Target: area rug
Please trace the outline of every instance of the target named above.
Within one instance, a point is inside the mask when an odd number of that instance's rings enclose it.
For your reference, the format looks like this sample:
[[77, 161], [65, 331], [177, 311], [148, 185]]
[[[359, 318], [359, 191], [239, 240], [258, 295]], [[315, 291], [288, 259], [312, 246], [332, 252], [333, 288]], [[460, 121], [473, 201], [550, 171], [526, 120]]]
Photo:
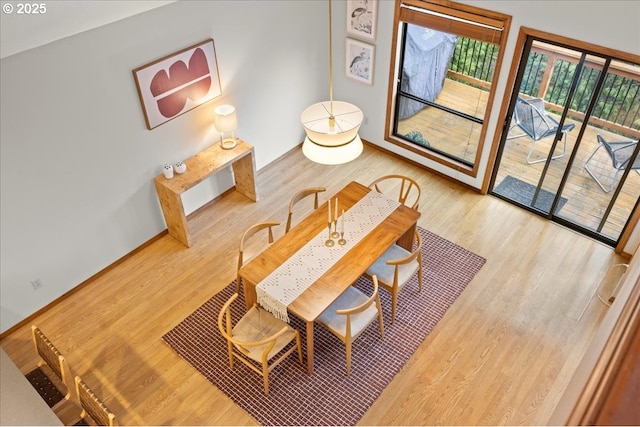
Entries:
[[[540, 190], [534, 206], [531, 204], [535, 193], [536, 187], [517, 178], [508, 175], [494, 188], [494, 192], [524, 205], [534, 207], [544, 212], [549, 212], [556, 194], [543, 189]], [[565, 204], [568, 199], [561, 197], [556, 208], [556, 214]]]
[[[423, 238], [423, 290], [419, 293], [416, 276], [399, 294], [395, 323], [390, 323], [391, 297], [384, 289], [380, 291], [385, 327], [384, 339], [380, 338], [377, 322], [371, 325], [352, 345], [352, 368], [350, 377], [345, 376], [345, 345], [317, 323], [314, 330], [314, 372], [309, 376], [305, 366], [300, 365], [294, 354], [270, 372], [269, 396], [263, 395], [263, 378], [240, 363], [236, 363], [233, 370], [229, 369], [226, 344], [217, 328], [217, 316], [222, 305], [235, 292], [235, 281], [213, 297], [164, 336], [164, 340], [180, 356], [262, 425], [355, 425], [436, 325], [451, 305], [485, 263], [485, 259], [425, 229], [418, 228]], [[291, 324], [300, 331], [303, 345], [306, 341], [305, 324], [291, 315]], [[369, 279], [362, 277], [354, 285], [370, 294], [372, 285]], [[243, 303], [237, 301], [233, 306], [234, 325], [244, 310]]]

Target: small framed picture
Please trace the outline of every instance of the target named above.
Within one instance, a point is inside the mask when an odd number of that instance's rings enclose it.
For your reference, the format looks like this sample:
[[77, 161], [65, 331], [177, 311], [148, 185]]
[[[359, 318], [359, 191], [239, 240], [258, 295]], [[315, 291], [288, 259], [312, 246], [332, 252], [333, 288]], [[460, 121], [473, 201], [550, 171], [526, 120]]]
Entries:
[[221, 90], [213, 39], [209, 39], [179, 51], [137, 68], [133, 72], [147, 128], [150, 130], [220, 95]]
[[366, 43], [350, 38], [346, 38], [346, 72], [347, 76], [363, 83], [371, 85], [373, 84], [373, 73], [375, 46], [371, 44]]
[[347, 13], [346, 17], [347, 21], [347, 34], [351, 36], [357, 37], [367, 41], [375, 41], [376, 33], [377, 12], [378, 0], [347, 0], [346, 3], [347, 9]]

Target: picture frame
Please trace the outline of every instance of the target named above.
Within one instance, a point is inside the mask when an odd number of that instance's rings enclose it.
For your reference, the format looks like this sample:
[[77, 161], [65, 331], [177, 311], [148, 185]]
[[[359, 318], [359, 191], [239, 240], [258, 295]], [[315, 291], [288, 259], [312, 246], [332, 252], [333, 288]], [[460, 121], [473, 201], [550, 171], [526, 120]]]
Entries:
[[345, 48], [346, 56], [346, 72], [347, 76], [363, 83], [371, 85], [373, 84], [373, 77], [375, 53], [375, 46], [355, 39], [346, 38], [346, 44]]
[[377, 25], [378, 0], [346, 0], [347, 11], [346, 18], [346, 31], [348, 36], [356, 37], [369, 42], [375, 42]]
[[221, 88], [213, 38], [198, 43], [144, 65], [133, 70], [134, 77], [147, 128], [150, 130], [191, 110], [221, 95]]

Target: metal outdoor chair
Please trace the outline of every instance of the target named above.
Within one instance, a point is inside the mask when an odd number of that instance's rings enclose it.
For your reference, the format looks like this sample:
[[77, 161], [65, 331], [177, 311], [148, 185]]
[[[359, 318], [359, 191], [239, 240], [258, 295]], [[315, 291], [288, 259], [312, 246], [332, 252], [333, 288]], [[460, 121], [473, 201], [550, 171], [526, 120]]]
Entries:
[[[596, 182], [605, 193], [609, 192], [614, 188], [618, 178], [619, 173], [627, 168], [636, 148], [638, 141], [629, 140], [612, 142], [607, 142], [599, 133], [597, 136], [598, 146], [588, 158], [585, 163], [584, 167], [587, 172]], [[601, 147], [604, 147], [606, 152], [610, 158], [615, 172], [607, 189], [602, 182], [597, 176], [589, 167], [589, 163]], [[630, 168], [640, 173], [640, 156], [637, 156]]]
[[[537, 98], [525, 99], [519, 96], [517, 99], [513, 117], [513, 123], [512, 128], [516, 126], [520, 128], [524, 133], [509, 137], [509, 140], [523, 136], [527, 136], [531, 138], [533, 143], [526, 159], [527, 164], [533, 164], [547, 161], [548, 157], [535, 160], [530, 160], [535, 150], [537, 142], [543, 139], [556, 134], [559, 127], [559, 122], [554, 118], [546, 113], [543, 99]], [[562, 153], [551, 157], [557, 159], [562, 157], [566, 154], [567, 134], [575, 128], [575, 124], [569, 123], [562, 126], [561, 131], [563, 134], [563, 148]]]

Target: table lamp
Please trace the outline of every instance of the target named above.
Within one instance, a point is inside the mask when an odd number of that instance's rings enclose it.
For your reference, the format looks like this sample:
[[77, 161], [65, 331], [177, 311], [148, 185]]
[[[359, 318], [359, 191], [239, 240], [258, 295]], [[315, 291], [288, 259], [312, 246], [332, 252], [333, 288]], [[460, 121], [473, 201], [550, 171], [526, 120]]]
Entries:
[[233, 132], [237, 129], [237, 118], [235, 108], [230, 105], [220, 105], [214, 109], [214, 118], [216, 130], [220, 133], [220, 144], [223, 149], [232, 149], [236, 147], [237, 143]]

